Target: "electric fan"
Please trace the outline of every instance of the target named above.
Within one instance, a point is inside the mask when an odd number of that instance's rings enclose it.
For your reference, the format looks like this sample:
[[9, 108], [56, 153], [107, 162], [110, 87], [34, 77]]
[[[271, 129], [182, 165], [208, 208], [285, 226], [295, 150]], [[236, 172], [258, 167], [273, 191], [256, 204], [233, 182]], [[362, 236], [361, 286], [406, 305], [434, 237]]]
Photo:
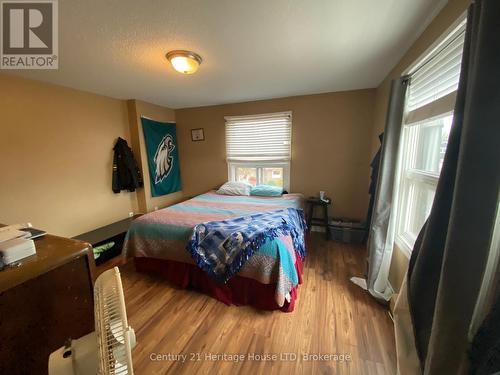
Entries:
[[94, 299], [95, 331], [76, 340], [71, 340], [67, 344], [51, 354], [49, 358], [49, 375], [110, 375], [114, 374], [118, 375], [133, 374], [131, 350], [135, 345], [135, 334], [133, 329], [128, 326], [120, 272], [116, 266], [100, 275], [97, 279], [94, 286]]

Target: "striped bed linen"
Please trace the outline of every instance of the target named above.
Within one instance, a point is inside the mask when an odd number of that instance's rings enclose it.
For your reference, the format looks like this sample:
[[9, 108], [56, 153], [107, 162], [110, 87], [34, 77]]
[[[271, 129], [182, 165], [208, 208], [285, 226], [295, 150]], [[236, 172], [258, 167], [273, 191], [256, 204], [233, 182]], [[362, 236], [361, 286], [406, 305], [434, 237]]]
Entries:
[[[186, 248], [194, 227], [198, 224], [210, 221], [222, 220], [290, 207], [295, 208], [303, 208], [303, 196], [299, 194], [286, 194], [280, 197], [229, 196], [217, 194], [213, 191], [206, 193], [172, 206], [146, 214], [134, 220], [126, 236], [123, 251], [125, 257], [144, 257], [176, 261], [191, 264], [196, 264]], [[282, 236], [275, 239], [267, 241], [245, 264], [237, 275], [242, 277], [251, 278], [263, 284], [276, 284], [275, 298], [278, 305], [282, 306], [288, 298], [290, 291], [300, 282], [295, 266], [297, 256], [290, 236]]]

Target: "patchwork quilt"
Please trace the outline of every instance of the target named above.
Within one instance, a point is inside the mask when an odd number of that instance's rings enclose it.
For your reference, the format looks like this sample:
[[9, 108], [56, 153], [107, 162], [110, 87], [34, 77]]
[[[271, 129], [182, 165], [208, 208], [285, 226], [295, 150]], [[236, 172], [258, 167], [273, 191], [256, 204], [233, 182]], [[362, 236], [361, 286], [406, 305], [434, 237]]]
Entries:
[[[303, 209], [303, 196], [299, 194], [286, 194], [280, 197], [228, 196], [217, 194], [212, 191], [175, 205], [141, 216], [133, 222], [127, 234], [124, 245], [124, 256], [145, 257], [177, 261], [191, 264], [195, 263], [187, 247], [195, 228], [198, 224], [244, 217], [269, 212], [291, 208], [296, 209]], [[238, 271], [237, 275], [255, 280], [263, 284], [276, 284], [275, 298], [279, 306], [283, 306], [290, 292], [298, 283], [299, 277], [295, 268], [296, 256], [302, 256], [290, 233], [282, 232], [272, 238], [268, 237]]]

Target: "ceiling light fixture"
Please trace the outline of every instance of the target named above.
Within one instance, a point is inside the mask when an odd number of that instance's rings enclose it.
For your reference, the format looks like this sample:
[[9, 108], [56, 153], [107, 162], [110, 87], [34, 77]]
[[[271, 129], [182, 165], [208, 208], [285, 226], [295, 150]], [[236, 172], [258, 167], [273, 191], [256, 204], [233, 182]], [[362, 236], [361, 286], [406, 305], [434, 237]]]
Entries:
[[167, 53], [166, 57], [172, 65], [175, 70], [181, 73], [186, 74], [191, 74], [195, 73], [198, 69], [202, 61], [202, 57], [193, 52], [184, 50], [174, 50]]

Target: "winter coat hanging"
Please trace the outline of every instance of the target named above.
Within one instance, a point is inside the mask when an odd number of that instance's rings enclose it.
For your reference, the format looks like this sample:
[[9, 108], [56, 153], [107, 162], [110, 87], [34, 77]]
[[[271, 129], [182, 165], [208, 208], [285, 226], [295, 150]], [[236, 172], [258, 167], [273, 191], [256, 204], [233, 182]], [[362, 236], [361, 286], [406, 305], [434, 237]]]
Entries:
[[112, 189], [114, 193], [118, 193], [122, 190], [128, 190], [132, 192], [137, 188], [143, 186], [143, 182], [141, 174], [133, 155], [132, 151], [125, 140], [119, 137], [114, 147], [113, 169], [112, 176]]

